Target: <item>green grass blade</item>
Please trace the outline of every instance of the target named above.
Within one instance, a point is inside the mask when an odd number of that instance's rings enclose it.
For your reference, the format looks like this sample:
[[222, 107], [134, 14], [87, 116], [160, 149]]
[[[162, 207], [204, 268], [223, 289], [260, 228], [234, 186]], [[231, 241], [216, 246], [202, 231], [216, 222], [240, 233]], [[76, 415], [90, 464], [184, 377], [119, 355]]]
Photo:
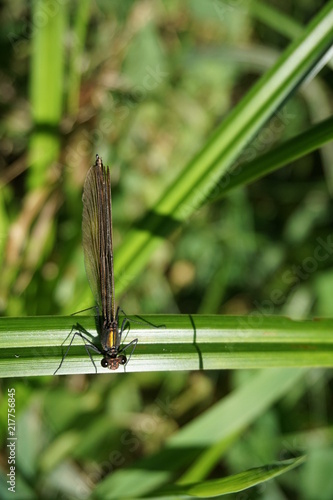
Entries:
[[306, 28], [301, 38], [292, 43], [275, 64], [258, 82], [218, 128], [204, 147], [186, 167], [181, 174], [166, 191], [152, 211], [131, 230], [116, 253], [116, 274], [122, 277], [122, 290], [139, 273], [160, 241], [193, 213], [205, 200], [218, 181], [235, 160], [243, 148], [258, 132], [264, 124], [320, 62], [331, 47], [333, 34], [333, 0], [326, 5]]
[[248, 470], [234, 475], [219, 479], [196, 483], [189, 485], [168, 487], [157, 492], [153, 493], [160, 498], [170, 498], [171, 494], [173, 499], [174, 497], [183, 498], [213, 498], [219, 496], [242, 491], [276, 477], [302, 464], [306, 458], [305, 456], [300, 456], [295, 458], [260, 467], [252, 468]]
[[216, 441], [228, 438], [242, 432], [252, 423], [268, 408], [289, 391], [304, 375], [305, 369], [268, 369], [255, 374], [229, 395], [218, 402], [194, 420], [180, 429], [176, 434], [168, 439], [163, 450], [146, 459], [138, 461], [132, 469], [115, 471], [102, 482], [98, 486], [92, 496], [93, 499], [116, 499], [143, 496], [165, 483], [169, 483], [178, 471], [188, 466], [209, 447], [214, 446]]
[[177, 482], [178, 485], [188, 484], [204, 480], [219, 462], [220, 462], [221, 458], [225, 453], [240, 437], [241, 429], [237, 429], [234, 433], [230, 433], [227, 437], [218, 441], [213, 445], [207, 448], [190, 466]]
[[76, 6], [75, 21], [73, 33], [73, 38], [69, 64], [68, 89], [68, 112], [75, 117], [78, 111], [79, 107], [80, 87], [82, 67], [82, 61], [84, 45], [85, 43], [91, 5], [90, 0], [81, 0]]
[[[172, 370], [223, 369], [278, 367], [333, 367], [333, 319], [294, 321], [280, 316], [242, 316], [158, 315], [142, 317], [148, 324], [139, 324], [132, 322], [125, 343], [138, 337], [139, 341], [136, 350], [126, 368], [127, 372]], [[54, 374], [71, 339], [70, 331], [77, 331], [77, 323], [87, 331], [87, 336], [99, 346], [94, 317], [50, 317], [0, 318], [0, 377], [24, 376]], [[84, 348], [82, 339], [76, 337], [59, 374], [80, 373], [95, 373], [94, 368]], [[101, 356], [97, 354], [94, 358], [99, 373], [107, 373], [100, 365]], [[149, 325], [166, 325], [159, 328]]]
[[[292, 17], [279, 9], [260, 0], [252, 0], [249, 3], [249, 9], [254, 17], [273, 30], [291, 40], [292, 40], [302, 35], [304, 28], [301, 24]], [[331, 58], [326, 64], [332, 69], [333, 67], [333, 62]]]
[[303, 27], [299, 23], [279, 9], [272, 6], [262, 1], [256, 0], [252, 0], [249, 4], [249, 8], [251, 13], [259, 20], [265, 24], [273, 30], [274, 30], [290, 39], [293, 39], [301, 35], [303, 31]]
[[32, 114], [34, 127], [29, 147], [29, 186], [38, 187], [45, 184], [47, 171], [51, 164], [57, 160], [60, 149], [60, 137], [58, 128], [62, 112], [64, 57], [65, 46], [64, 41], [67, 12], [67, 3], [60, 3], [50, 9], [47, 0], [36, 0], [33, 4], [32, 18], [38, 20], [38, 25], [33, 29], [30, 90]]
[[252, 161], [246, 163], [242, 163], [234, 170], [226, 174], [219, 183], [219, 191], [217, 195], [210, 197], [209, 201], [213, 202], [224, 197], [227, 193], [236, 188], [243, 185], [248, 184], [307, 154], [319, 148], [328, 142], [333, 140], [333, 118], [332, 117], [315, 125], [308, 130], [297, 136], [287, 141]]

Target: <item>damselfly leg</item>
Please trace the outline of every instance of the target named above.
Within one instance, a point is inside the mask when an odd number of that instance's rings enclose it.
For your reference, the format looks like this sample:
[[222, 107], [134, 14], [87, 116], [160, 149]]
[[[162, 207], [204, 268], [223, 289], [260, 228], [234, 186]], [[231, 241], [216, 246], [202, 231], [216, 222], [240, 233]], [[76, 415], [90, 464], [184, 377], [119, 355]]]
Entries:
[[64, 361], [67, 356], [75, 338], [75, 337], [79, 337], [83, 340], [85, 349], [92, 363], [95, 368], [97, 374], [97, 368], [93, 359], [90, 351], [92, 351], [99, 354], [103, 354], [101, 350], [96, 346], [93, 343], [90, 339], [86, 336], [87, 332], [81, 325], [77, 324], [72, 327], [72, 328], [69, 334], [65, 340], [72, 334], [73, 330], [78, 330], [73, 333], [71, 340], [61, 361], [57, 369], [54, 373], [54, 376], [60, 370]]

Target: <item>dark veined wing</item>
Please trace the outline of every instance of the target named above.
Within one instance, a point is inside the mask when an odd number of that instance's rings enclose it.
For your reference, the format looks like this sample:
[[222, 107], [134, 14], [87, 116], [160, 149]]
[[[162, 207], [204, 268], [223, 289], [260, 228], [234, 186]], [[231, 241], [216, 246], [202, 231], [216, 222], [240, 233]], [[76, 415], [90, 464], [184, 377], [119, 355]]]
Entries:
[[96, 154], [96, 163], [89, 170], [85, 181], [83, 195], [83, 216], [82, 223], [83, 245], [85, 267], [88, 280], [100, 313], [108, 325], [115, 319], [114, 284], [113, 263], [112, 228], [111, 194], [110, 173], [108, 167], [104, 167], [101, 159]]

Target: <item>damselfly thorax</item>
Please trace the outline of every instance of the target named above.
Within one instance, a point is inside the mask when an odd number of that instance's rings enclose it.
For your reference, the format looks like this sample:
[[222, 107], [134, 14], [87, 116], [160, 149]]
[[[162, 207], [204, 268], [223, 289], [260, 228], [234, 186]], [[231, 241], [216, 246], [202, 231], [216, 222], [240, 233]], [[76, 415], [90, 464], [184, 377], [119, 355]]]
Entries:
[[120, 347], [121, 337], [122, 331], [119, 331], [118, 319], [113, 321], [110, 325], [103, 323], [101, 334], [101, 343], [103, 350], [103, 354], [104, 356], [101, 362], [102, 367], [107, 368], [114, 370], [118, 369], [120, 365], [126, 365], [127, 359], [125, 355], [119, 353], [121, 352]]

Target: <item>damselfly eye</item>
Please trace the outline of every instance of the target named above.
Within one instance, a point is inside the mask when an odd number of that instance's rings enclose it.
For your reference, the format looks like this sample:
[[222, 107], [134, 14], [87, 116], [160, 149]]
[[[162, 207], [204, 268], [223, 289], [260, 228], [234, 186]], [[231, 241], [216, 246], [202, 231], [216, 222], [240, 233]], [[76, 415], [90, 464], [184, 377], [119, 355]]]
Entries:
[[103, 358], [101, 361], [101, 364], [103, 368], [107, 368], [109, 363], [108, 362], [107, 358]]
[[125, 355], [120, 355], [118, 358], [120, 362], [120, 364], [125, 365], [127, 361], [127, 359]]

